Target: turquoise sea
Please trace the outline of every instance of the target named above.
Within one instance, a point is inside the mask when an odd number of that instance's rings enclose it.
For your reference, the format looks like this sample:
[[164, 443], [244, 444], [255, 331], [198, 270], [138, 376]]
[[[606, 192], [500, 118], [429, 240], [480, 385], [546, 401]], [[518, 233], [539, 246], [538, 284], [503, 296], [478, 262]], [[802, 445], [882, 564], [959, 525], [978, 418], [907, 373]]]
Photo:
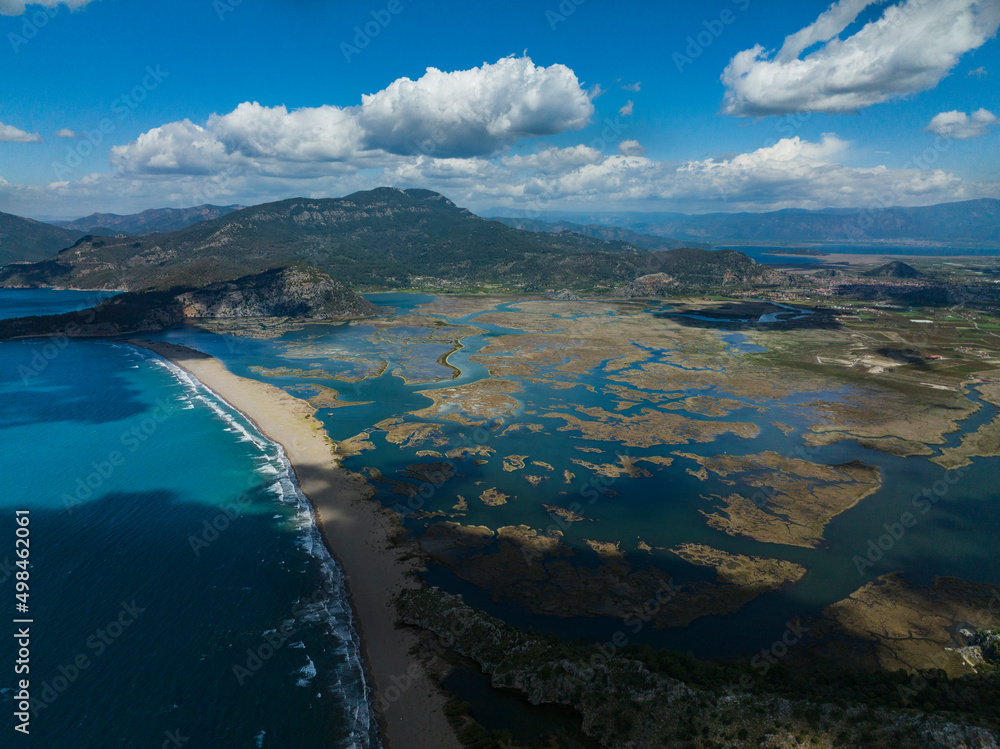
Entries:
[[[113, 341], [56, 341], [0, 342], [0, 473], [5, 479], [0, 501], [0, 596], [6, 623], [0, 657], [3, 736], [12, 736], [14, 650], [12, 634], [15, 511], [30, 510], [31, 695], [34, 705], [27, 746], [42, 748], [105, 749], [112, 747], [370, 747], [379, 745], [369, 710], [366, 681], [340, 571], [321, 543], [310, 509], [298, 491], [281, 450], [199, 384], [156, 356]], [[70, 312], [93, 300], [89, 293], [47, 291], [0, 291], [0, 315]]]

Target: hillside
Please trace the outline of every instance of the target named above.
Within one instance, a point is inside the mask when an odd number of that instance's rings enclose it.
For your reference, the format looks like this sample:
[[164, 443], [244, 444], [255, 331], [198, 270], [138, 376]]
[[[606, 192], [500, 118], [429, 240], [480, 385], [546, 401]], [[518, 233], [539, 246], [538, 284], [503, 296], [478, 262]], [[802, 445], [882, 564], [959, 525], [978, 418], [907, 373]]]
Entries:
[[104, 213], [97, 213], [71, 221], [52, 222], [56, 226], [86, 234], [111, 235], [122, 233], [133, 235], [143, 235], [159, 232], [175, 231], [202, 221], [215, 219], [229, 214], [241, 209], [241, 205], [217, 206], [208, 204], [195, 207], [179, 209], [172, 208], [150, 209], [137, 214], [123, 215]]
[[0, 339], [23, 336], [38, 336], [58, 333], [69, 336], [106, 336], [163, 329], [190, 319], [223, 319], [265, 317], [324, 319], [367, 316], [377, 314], [379, 309], [324, 273], [307, 266], [295, 265], [193, 289], [177, 288], [168, 290], [125, 293], [111, 298], [88, 310], [61, 315], [0, 320]]
[[742, 253], [732, 250], [707, 251], [690, 248], [685, 248], [666, 253], [658, 271], [635, 279], [624, 290], [623, 295], [631, 297], [657, 297], [668, 296], [682, 290], [699, 289], [725, 289], [755, 285], [781, 285], [788, 282], [788, 278], [784, 273], [755, 262]]
[[67, 229], [5, 213], [0, 212], [0, 266], [10, 263], [40, 260], [54, 256], [58, 251], [71, 245], [83, 236], [83, 232]]
[[293, 199], [260, 205], [172, 232], [139, 237], [86, 238], [49, 261], [0, 269], [0, 286], [71, 286], [79, 288], [132, 290], [200, 285], [243, 276], [289, 262], [303, 262], [330, 274], [348, 285], [399, 288], [419, 285], [451, 288], [482, 284], [495, 284], [528, 291], [542, 291], [553, 288], [614, 288], [628, 283], [640, 276], [696, 261], [710, 267], [722, 258], [714, 253], [699, 255], [643, 252], [622, 241], [593, 239], [572, 233], [544, 234], [521, 231], [476, 216], [439, 194], [427, 190], [381, 188], [336, 199]]
[[860, 274], [867, 277], [895, 278], [904, 279], [909, 279], [922, 278], [923, 274], [921, 272], [909, 265], [900, 261], [892, 261]]
[[513, 228], [534, 232], [553, 233], [570, 232], [597, 239], [621, 241], [639, 248], [660, 251], [689, 247], [710, 248], [709, 244], [638, 233], [625, 228], [599, 224], [582, 225], [567, 221], [549, 222], [525, 218], [495, 217], [491, 219]]

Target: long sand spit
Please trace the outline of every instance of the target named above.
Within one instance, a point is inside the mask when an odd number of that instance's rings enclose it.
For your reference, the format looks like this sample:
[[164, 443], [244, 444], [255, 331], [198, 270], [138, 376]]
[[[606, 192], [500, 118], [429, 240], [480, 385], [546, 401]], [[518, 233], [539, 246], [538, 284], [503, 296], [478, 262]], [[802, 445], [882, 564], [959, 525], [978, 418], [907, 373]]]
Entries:
[[[399, 591], [420, 585], [409, 573], [416, 562], [400, 560], [404, 550], [389, 545], [395, 527], [382, 508], [370, 498], [370, 487], [341, 466], [335, 448], [309, 404], [274, 386], [232, 374], [219, 360], [201, 352], [169, 343], [132, 339], [129, 343], [152, 351], [181, 367], [254, 422], [264, 435], [283, 446], [301, 489], [313, 505], [326, 543], [342, 566], [376, 701], [383, 741], [391, 749], [460, 749], [461, 745], [443, 712], [445, 698], [409, 652], [418, 640], [414, 633], [397, 627], [393, 599]], [[398, 688], [410, 680], [410, 688]]]

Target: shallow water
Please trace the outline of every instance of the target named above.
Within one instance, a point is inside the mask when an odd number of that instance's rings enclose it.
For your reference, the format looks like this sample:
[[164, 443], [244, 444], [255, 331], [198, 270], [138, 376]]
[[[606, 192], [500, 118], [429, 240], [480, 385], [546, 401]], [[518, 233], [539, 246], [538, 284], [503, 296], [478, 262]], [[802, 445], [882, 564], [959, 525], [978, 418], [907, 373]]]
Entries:
[[[619, 455], [668, 455], [678, 449], [702, 455], [758, 453], [767, 450], [796, 457], [803, 447], [802, 434], [816, 417], [805, 404], [818, 398], [837, 400], [848, 391], [802, 394], [770, 403], [763, 414], [748, 406], [718, 418], [677, 411], [695, 420], [750, 421], [760, 426], [760, 436], [750, 440], [727, 434], [710, 443], [622, 449], [618, 444], [581, 439], [577, 433], [556, 431], [562, 421], [536, 418], [525, 413], [608, 405], [599, 368], [570, 389], [556, 389], [545, 383], [524, 382], [514, 422], [545, 423], [542, 433], [517, 432], [500, 438], [496, 431], [471, 429], [447, 420], [437, 420], [449, 443], [439, 451], [465, 444], [488, 444], [498, 451], [487, 466], [474, 466], [471, 460], [454, 463], [460, 475], [413, 502], [381, 485], [377, 498], [400, 513], [408, 526], [419, 532], [429, 521], [417, 516], [417, 512], [451, 511], [459, 493], [469, 500], [469, 512], [458, 522], [491, 527], [523, 524], [539, 529], [553, 528], [553, 519], [541, 505], [581, 503], [585, 522], [557, 524], [583, 563], [597, 564], [583, 539], [619, 541], [636, 568], [652, 564], [675, 575], [679, 584], [713, 578], [712, 570], [696, 570], [665, 551], [636, 552], [638, 538], [655, 547], [694, 541], [731, 552], [789, 560], [806, 566], [806, 577], [784, 590], [762, 595], [734, 614], [702, 617], [685, 629], [644, 630], [630, 640], [689, 650], [701, 656], [728, 657], [748, 654], [780, 637], [789, 618], [814, 615], [880, 574], [902, 569], [914, 580], [928, 581], [935, 575], [951, 575], [981, 582], [1000, 583], [1000, 561], [991, 551], [1000, 529], [1000, 514], [995, 512], [997, 459], [978, 459], [900, 542], [860, 575], [855, 561], [912, 505], [913, 497], [943, 478], [946, 471], [923, 457], [897, 458], [847, 442], [808, 450], [808, 459], [825, 465], [860, 460], [883, 469], [883, 483], [877, 492], [832, 520], [825, 530], [826, 544], [817, 549], [762, 543], [709, 528], [700, 511], [713, 508], [702, 496], [734, 491], [712, 474], [703, 482], [685, 472], [696, 464], [680, 457], [670, 467], [649, 467], [654, 478], [596, 479], [571, 459], [614, 463]], [[292, 377], [261, 378], [285, 388], [312, 382], [336, 388], [344, 401], [372, 401], [366, 405], [319, 412], [332, 438], [348, 438], [382, 420], [431, 405], [417, 390], [473, 382], [487, 376], [484, 366], [469, 361], [492, 337], [517, 331], [478, 322], [476, 313], [447, 320], [456, 324], [474, 324], [487, 332], [463, 340], [464, 347], [448, 359], [461, 376], [433, 384], [408, 384], [392, 373], [394, 362], [383, 376], [352, 383]], [[299, 342], [366, 351], [364, 326], [311, 326], [270, 341], [245, 341], [189, 328], [167, 332], [161, 337], [218, 355], [236, 373], [253, 377], [252, 364], [288, 365], [281, 352]], [[604, 641], [623, 627], [620, 619], [542, 617], [491, 599], [487, 593], [457, 578], [449, 570], [433, 565], [425, 576], [432, 583], [466, 596], [467, 601], [512, 622], [569, 637]], [[388, 443], [378, 430], [370, 436], [377, 449], [346, 461], [353, 470], [374, 466], [385, 476], [401, 481], [408, 465], [436, 460], [415, 455], [429, 444], [407, 449]], [[998, 409], [986, 403], [946, 440], [949, 445], [995, 416]], [[369, 297], [406, 313], [432, 298], [425, 295], [394, 294]], [[759, 349], [738, 333], [719, 331], [731, 357]], [[500, 507], [487, 507], [473, 499], [490, 486], [517, 498]], [[513, 454], [530, 455], [526, 471], [503, 472], [500, 457]], [[552, 476], [535, 488], [523, 480], [523, 472]], [[532, 459], [553, 465], [552, 474], [529, 465]], [[577, 474], [572, 485], [561, 484], [564, 469]], [[776, 420], [794, 427], [788, 436], [771, 424]], [[434, 351], [407, 357], [424, 356], [426, 367], [434, 366]], [[669, 362], [669, 352], [652, 351], [655, 360]], [[682, 393], [675, 401], [692, 394], [713, 395], [712, 389]], [[627, 416], [649, 406], [641, 404], [621, 412]], [[601, 453], [580, 453], [575, 447], [597, 448]], [[610, 498], [602, 492], [609, 487], [618, 494]]]

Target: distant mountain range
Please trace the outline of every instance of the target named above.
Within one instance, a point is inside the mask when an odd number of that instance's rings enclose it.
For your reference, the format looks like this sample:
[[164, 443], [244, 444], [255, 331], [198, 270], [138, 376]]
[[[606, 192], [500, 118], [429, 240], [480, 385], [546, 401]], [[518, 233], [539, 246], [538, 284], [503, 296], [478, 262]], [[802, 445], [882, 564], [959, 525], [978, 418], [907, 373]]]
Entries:
[[[732, 245], [870, 244], [979, 249], [1000, 248], [1000, 200], [986, 199], [915, 208], [797, 210], [757, 213], [687, 215], [676, 213], [545, 213], [484, 220], [430, 191], [381, 188], [338, 199], [294, 199], [251, 207], [206, 205], [185, 209], [152, 209], [133, 215], [99, 214], [55, 225], [0, 213], [0, 265], [48, 260], [88, 235], [94, 237], [60, 256], [57, 262], [45, 267], [6, 272], [6, 280], [25, 284], [73, 282], [88, 274], [88, 283], [116, 288], [138, 283], [233, 278], [248, 270], [264, 270], [288, 259], [311, 263], [363, 285], [404, 286], [423, 276], [474, 283], [496, 280], [524, 286], [573, 285], [583, 277], [613, 285], [633, 271], [650, 273], [649, 258], [639, 263], [625, 256], [689, 247]], [[112, 267], [135, 255], [131, 269], [116, 273]], [[555, 253], [573, 257], [554, 265], [544, 258]], [[154, 233], [170, 237], [164, 243], [146, 239]], [[156, 252], [170, 252], [170, 258], [152, 258]]]
[[66, 229], [10, 214], [0, 212], [0, 266], [13, 262], [36, 261], [52, 257], [60, 250], [73, 244], [83, 236], [83, 232]]
[[89, 216], [71, 221], [52, 222], [55, 226], [87, 234], [106, 235], [113, 236], [119, 233], [134, 235], [144, 235], [159, 232], [168, 232], [178, 230], [199, 222], [222, 217], [244, 207], [239, 205], [219, 206], [205, 204], [197, 207], [177, 209], [173, 208], [149, 209], [137, 214], [125, 215], [102, 213], [94, 213]]
[[550, 222], [530, 219], [531, 218], [493, 217], [492, 220], [514, 228], [535, 232], [552, 233], [571, 232], [593, 238], [626, 242], [634, 247], [658, 251], [669, 250], [685, 247], [694, 247], [708, 249], [711, 245], [704, 243], [639, 233], [626, 228], [596, 224], [583, 225], [565, 221]]
[[[669, 268], [677, 276], [676, 258], [636, 248], [622, 241], [596, 239], [569, 232], [551, 234], [522, 231], [478, 217], [435, 192], [417, 189], [380, 188], [335, 199], [293, 199], [255, 206], [173, 232], [142, 237], [87, 237], [46, 262], [10, 265], [0, 269], [0, 286], [71, 286], [79, 288], [136, 290], [177, 286], [195, 287], [263, 271], [292, 261], [311, 265], [350, 285], [374, 287], [450, 286], [489, 284], [532, 291], [554, 288], [612, 288], [625, 285], [639, 276]], [[706, 256], [701, 263], [725, 265], [712, 252], [693, 250]]]
[[730, 244], [832, 243], [836, 244], [883, 243], [1000, 247], [1000, 199], [980, 199], [921, 207], [873, 207], [869, 209], [786, 210], [764, 213], [716, 213], [697, 215], [673, 213], [589, 213], [545, 212], [531, 217], [549, 223], [566, 221], [581, 225], [597, 224], [620, 227], [643, 234], [670, 238], [674, 240], [707, 242], [713, 245]]

